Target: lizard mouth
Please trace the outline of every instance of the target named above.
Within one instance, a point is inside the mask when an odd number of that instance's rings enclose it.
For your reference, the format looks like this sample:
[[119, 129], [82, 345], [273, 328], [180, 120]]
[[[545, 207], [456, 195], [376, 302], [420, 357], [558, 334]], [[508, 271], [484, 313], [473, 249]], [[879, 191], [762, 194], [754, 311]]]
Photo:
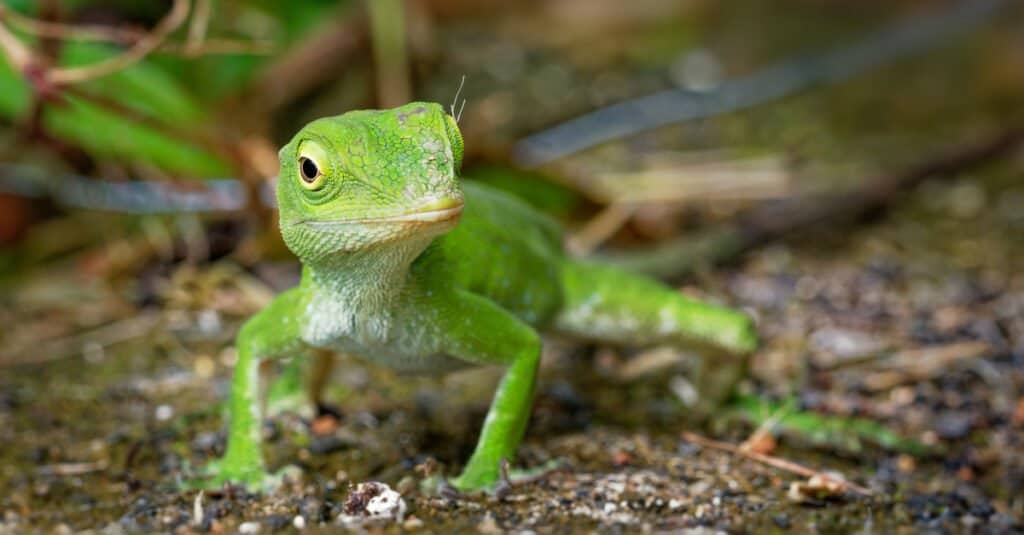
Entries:
[[400, 224], [421, 225], [450, 222], [459, 219], [463, 210], [464, 204], [461, 199], [449, 198], [441, 198], [420, 206], [415, 209], [399, 215], [393, 216], [358, 218], [349, 218], [325, 221], [305, 220], [296, 222], [296, 224], [303, 224], [313, 228], [328, 230], [341, 226], [356, 224]]

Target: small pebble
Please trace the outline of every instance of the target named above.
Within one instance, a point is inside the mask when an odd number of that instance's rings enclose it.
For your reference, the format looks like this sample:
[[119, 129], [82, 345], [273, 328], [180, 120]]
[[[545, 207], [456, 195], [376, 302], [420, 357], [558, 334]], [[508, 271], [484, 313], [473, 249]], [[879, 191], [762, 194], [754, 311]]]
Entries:
[[170, 420], [174, 415], [174, 409], [169, 405], [159, 405], [155, 410], [155, 416], [156, 420], [162, 422]]
[[407, 506], [402, 496], [387, 485], [379, 482], [365, 482], [359, 484], [350, 493], [344, 506], [343, 513], [338, 519], [343, 523], [358, 523], [362, 520], [369, 519], [394, 519], [401, 522], [407, 510]]
[[968, 435], [972, 427], [972, 416], [969, 412], [953, 411], [947, 411], [940, 414], [936, 420], [934, 428], [939, 437], [945, 440], [955, 440], [964, 438]]
[[249, 534], [254, 534], [259, 533], [261, 529], [261, 526], [258, 522], [245, 522], [239, 525], [238, 530], [239, 533], [244, 535]]
[[202, 379], [209, 379], [214, 375], [216, 368], [215, 360], [208, 356], [204, 355], [196, 358], [193, 364], [194, 370], [197, 376]]

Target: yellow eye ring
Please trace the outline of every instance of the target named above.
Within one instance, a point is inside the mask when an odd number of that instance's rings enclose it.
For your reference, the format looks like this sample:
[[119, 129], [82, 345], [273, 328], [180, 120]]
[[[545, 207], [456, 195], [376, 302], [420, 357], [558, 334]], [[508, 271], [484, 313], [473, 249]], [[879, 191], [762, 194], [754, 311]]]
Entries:
[[298, 160], [298, 170], [299, 180], [303, 187], [309, 190], [315, 190], [320, 188], [324, 181], [324, 175], [319, 165], [311, 158], [307, 156], [301, 156]]

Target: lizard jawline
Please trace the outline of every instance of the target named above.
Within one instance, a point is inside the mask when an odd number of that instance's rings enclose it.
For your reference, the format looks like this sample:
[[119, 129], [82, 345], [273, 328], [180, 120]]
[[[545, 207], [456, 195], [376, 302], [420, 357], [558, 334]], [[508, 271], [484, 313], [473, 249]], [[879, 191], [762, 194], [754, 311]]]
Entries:
[[436, 223], [447, 223], [456, 221], [461, 215], [463, 206], [458, 206], [445, 209], [410, 213], [397, 216], [370, 218], [359, 218], [319, 221], [307, 220], [296, 222], [297, 225], [306, 225], [315, 229], [330, 230], [337, 227], [342, 227], [350, 225], [389, 224], [407, 224], [414, 226]]

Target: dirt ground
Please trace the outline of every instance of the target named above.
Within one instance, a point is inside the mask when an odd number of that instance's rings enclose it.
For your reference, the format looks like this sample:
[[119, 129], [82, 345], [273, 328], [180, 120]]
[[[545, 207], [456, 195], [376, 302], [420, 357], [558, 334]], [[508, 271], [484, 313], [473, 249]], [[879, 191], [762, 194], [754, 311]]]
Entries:
[[[843, 226], [811, 229], [755, 250], [725, 268], [702, 272], [681, 286], [682, 292], [746, 308], [757, 317], [764, 342], [741, 389], [741, 400], [702, 425], [687, 423], [685, 357], [663, 352], [640, 352], [549, 341], [531, 425], [514, 467], [538, 467], [556, 459], [561, 467], [492, 498], [428, 494], [418, 490], [426, 473], [454, 474], [471, 449], [498, 376], [497, 370], [474, 370], [439, 379], [399, 377], [352, 360], [337, 367], [326, 405], [316, 414], [282, 414], [267, 421], [265, 429], [270, 466], [298, 466], [302, 476], [273, 495], [253, 496], [235, 489], [200, 493], [179, 487], [200, 466], [224, 450], [223, 411], [233, 359], [232, 338], [241, 320], [297, 278], [297, 266], [288, 260], [247, 263], [215, 252], [242, 233], [235, 223], [181, 218], [202, 236], [207, 260], [196, 261], [188, 239], [161, 247], [159, 228], [180, 223], [157, 219], [141, 225], [111, 214], [71, 213], [34, 230], [37, 235], [87, 241], [94, 232], [118, 236], [69, 255], [35, 251], [42, 260], [4, 288], [0, 310], [0, 533], [241, 532], [363, 530], [375, 532], [533, 531], [807, 533], [1024, 532], [1024, 181], [1024, 154], [967, 173], [926, 181], [884, 213]], [[1007, 21], [980, 38], [833, 88], [695, 126], [670, 127], [645, 141], [666, 146], [693, 141], [711, 147], [736, 142], [826, 164], [801, 168], [817, 188], [851, 183], [876, 170], [891, 169], [998, 124], [1009, 116], [1008, 87], [1024, 87], [1018, 68], [1024, 45]], [[400, 518], [346, 523], [344, 515], [359, 510], [354, 485], [382, 481], [401, 494], [408, 508]], [[750, 458], [750, 451], [844, 478], [864, 491], [797, 474]], [[748, 447], [742, 455], [705, 439]], [[592, 158], [614, 158], [613, 149]]]
[[[235, 319], [220, 311], [243, 308], [249, 275], [227, 262], [200, 268], [181, 267], [164, 281], [190, 290], [177, 293], [215, 302], [216, 309], [146, 307], [111, 323], [26, 348], [22, 354], [47, 363], [5, 363], [0, 388], [3, 530], [94, 528], [115, 531], [234, 531], [243, 522], [257, 522], [266, 529], [293, 529], [296, 516], [307, 526], [334, 526], [354, 482], [384, 481], [400, 491], [410, 507], [402, 523], [383, 524], [382, 530], [513, 529], [556, 531], [593, 528], [627, 531], [706, 527], [730, 531], [889, 532], [897, 528], [1002, 533], [1020, 528], [1023, 512], [1024, 456], [1020, 455], [1024, 431], [1024, 280], [1013, 267], [1022, 264], [1018, 210], [969, 211], [956, 203], [966, 195], [1022, 202], [1020, 185], [998, 188], [998, 177], [1021, 172], [1020, 161], [983, 175], [924, 186], [890, 216], [849, 233], [821, 233], [757, 251], [734, 269], [719, 271], [685, 289], [728, 299], [757, 312], [765, 340], [746, 390], [768, 399], [785, 397], [787, 385], [802, 384], [792, 409], [775, 409], [778, 417], [799, 409], [836, 417], [836, 425], [819, 433], [777, 425], [778, 445], [770, 453], [821, 470], [833, 470], [872, 491], [871, 497], [844, 491], [792, 496], [791, 484], [806, 479], [681, 438], [688, 429], [739, 444], [754, 428], [733, 409], [700, 430], [684, 426], [685, 408], [673, 392], [681, 363], [642, 353], [631, 360], [613, 351], [554, 344], [548, 356], [531, 426], [517, 466], [535, 466], [560, 458], [565, 467], [498, 499], [426, 496], [417, 490], [424, 462], [449, 470], [468, 454], [497, 374], [478, 370], [441, 380], [397, 377], [353, 362], [343, 365], [331, 394], [341, 419], [326, 413], [313, 421], [286, 414], [267, 424], [272, 466], [302, 466], [303, 482], [274, 496], [180, 492], [175, 484], [223, 448], [219, 402], [226, 394]], [[57, 270], [21, 287], [2, 317], [15, 344], [19, 335], [74, 321], [83, 327], [125, 305], [110, 295], [127, 290]], [[872, 430], [860, 434], [846, 418], [855, 416], [877, 422], [918, 447], [890, 442]], [[916, 221], [925, 210], [937, 221], [926, 227]], [[293, 267], [284, 266], [273, 275], [284, 280]], [[75, 307], [61, 304], [74, 295]], [[176, 291], [163, 289], [172, 303]]]

